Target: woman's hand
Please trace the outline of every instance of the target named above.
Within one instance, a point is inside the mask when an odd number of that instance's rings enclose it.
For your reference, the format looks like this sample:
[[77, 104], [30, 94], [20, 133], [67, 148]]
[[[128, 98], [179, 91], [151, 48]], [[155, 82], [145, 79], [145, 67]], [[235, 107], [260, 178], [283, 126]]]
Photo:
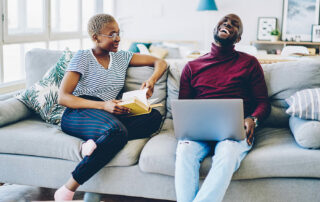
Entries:
[[110, 113], [119, 115], [124, 114], [128, 114], [130, 113], [130, 109], [119, 105], [117, 104], [121, 102], [120, 100], [111, 100], [109, 101], [105, 101], [104, 103], [103, 110], [104, 110]]
[[244, 121], [245, 128], [247, 137], [247, 141], [248, 145], [251, 145], [253, 140], [253, 136], [255, 127], [255, 124], [252, 118], [246, 118]]
[[153, 94], [155, 82], [151, 80], [148, 80], [143, 83], [142, 84], [140, 89], [148, 88], [147, 95], [148, 100]]
[[147, 88], [149, 89], [147, 93], [147, 98], [149, 98], [152, 96], [154, 88], [155, 83], [159, 80], [166, 70], [168, 65], [167, 64], [165, 61], [165, 60], [157, 58], [153, 56], [140, 54], [133, 54], [132, 58], [130, 62], [130, 66], [152, 66], [154, 67], [154, 71], [147, 81], [142, 84], [140, 89]]

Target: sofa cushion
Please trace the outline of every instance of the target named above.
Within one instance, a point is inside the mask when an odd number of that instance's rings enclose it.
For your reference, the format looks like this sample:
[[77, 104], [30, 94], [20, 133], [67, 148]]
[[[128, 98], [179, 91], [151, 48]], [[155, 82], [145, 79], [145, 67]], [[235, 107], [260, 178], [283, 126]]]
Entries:
[[17, 99], [15, 98], [11, 98], [3, 101], [0, 101], [0, 127], [4, 125], [12, 123], [18, 121], [27, 117], [31, 115], [32, 113], [32, 111], [27, 108], [26, 105], [25, 105]]
[[317, 149], [315, 148], [320, 148], [320, 121], [305, 120], [297, 117], [290, 117], [289, 122], [290, 128], [296, 141], [301, 147], [310, 148]]
[[[141, 66], [143, 67], [129, 67], [127, 71], [125, 84], [124, 87], [124, 92], [129, 91], [136, 90], [140, 89], [142, 83], [146, 81], [153, 73], [155, 68], [146, 66]], [[167, 93], [166, 94], [167, 84], [167, 71], [166, 71], [163, 76], [159, 79], [155, 85], [154, 90], [154, 92], [151, 98], [151, 99], [155, 98], [159, 99], [155, 102], [158, 103], [162, 103], [163, 107], [157, 107], [156, 109], [160, 111], [161, 115], [164, 116], [166, 112], [165, 108], [165, 104]]]
[[313, 89], [307, 89], [296, 92], [295, 94], [286, 99], [287, 103], [288, 103], [289, 107], [286, 111], [286, 113], [290, 114], [291, 116], [295, 116], [304, 119], [316, 120], [320, 121], [320, 88], [315, 88]]
[[167, 60], [169, 65], [168, 77], [167, 82], [167, 98], [166, 102], [167, 106], [167, 113], [166, 118], [171, 118], [172, 120], [172, 115], [171, 100], [178, 99], [179, 94], [180, 80], [181, 74], [183, 69], [188, 61], [192, 59], [169, 59], [171, 60]]
[[261, 126], [276, 127], [288, 127], [288, 121], [290, 116], [286, 113], [286, 108], [276, 106], [276, 105], [271, 104], [271, 112], [265, 121], [262, 122]]
[[[239, 169], [233, 176], [234, 179], [246, 179], [270, 177], [320, 177], [320, 150], [308, 150], [297, 146], [288, 128], [264, 128], [257, 132], [253, 148], [248, 155], [243, 161]], [[177, 141], [173, 133], [173, 129], [166, 128], [148, 142], [143, 149], [140, 156], [139, 165], [142, 170], [146, 172], [162, 174], [172, 176], [174, 176], [175, 162], [175, 156]], [[202, 163], [200, 170], [200, 175], [202, 178], [207, 175], [208, 172], [211, 167], [212, 159], [211, 157], [207, 157]], [[172, 120], [168, 119], [164, 123], [172, 122]]]
[[32, 49], [26, 53], [26, 64], [25, 68], [26, 74], [26, 87], [28, 88], [30, 87], [42, 78], [49, 68], [50, 68], [55, 64], [56, 64], [60, 57], [61, 57], [62, 51], [56, 51], [44, 49]]
[[174, 176], [175, 162], [175, 152], [177, 143], [176, 139], [174, 135], [173, 127], [173, 123], [172, 119], [165, 119], [162, 129], [159, 134], [151, 138], [147, 143], [143, 149], [140, 156], [139, 162], [139, 166], [141, 170], [145, 172], [162, 174], [172, 176]]
[[[62, 132], [60, 128], [56, 125], [48, 124], [35, 117], [33, 117], [1, 128], [0, 133], [0, 153], [26, 155], [39, 156], [43, 157], [64, 159], [78, 162], [78, 161], [82, 160], [79, 151], [80, 147], [83, 141], [75, 137], [70, 136]], [[137, 161], [142, 148], [148, 139], [131, 140], [114, 158], [111, 162], [110, 162], [105, 166], [127, 166], [134, 165]]]
[[48, 70], [42, 79], [18, 95], [17, 98], [18, 99], [31, 109], [40, 115], [42, 119], [48, 123], [55, 124], [59, 124], [61, 120], [62, 115], [66, 107], [58, 104], [58, 93], [60, 85], [65, 73], [65, 71], [73, 55], [71, 51], [67, 50], [66, 49], [58, 61], [53, 67]]
[[266, 64], [262, 65], [267, 86], [268, 90], [268, 94], [271, 100], [280, 100], [284, 103], [284, 99], [288, 98], [296, 92], [303, 89], [320, 87], [320, 81], [319, 83], [320, 73], [320, 62], [316, 60], [301, 60], [303, 61], [286, 62], [282, 62], [270, 64]]
[[[272, 106], [279, 108], [286, 109], [288, 108], [288, 103], [284, 100], [289, 97], [296, 92], [303, 89], [320, 87], [320, 81], [319, 83], [320, 73], [320, 62], [316, 60], [310, 60], [305, 60], [289, 62], [282, 62], [270, 64], [264, 64], [262, 65], [267, 86], [269, 98]], [[273, 110], [272, 108], [271, 112], [270, 117], [276, 117], [280, 116], [283, 121], [279, 121], [275, 118], [269, 119], [265, 125], [271, 127], [286, 127], [288, 124], [289, 116], [285, 115], [285, 110]]]

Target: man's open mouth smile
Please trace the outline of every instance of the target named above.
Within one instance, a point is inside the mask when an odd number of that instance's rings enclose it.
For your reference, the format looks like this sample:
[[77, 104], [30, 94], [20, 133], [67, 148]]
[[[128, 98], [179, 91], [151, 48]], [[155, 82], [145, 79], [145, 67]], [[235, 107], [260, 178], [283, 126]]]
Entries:
[[223, 28], [222, 29], [221, 27], [220, 32], [223, 32], [229, 35], [230, 33], [227, 29]]

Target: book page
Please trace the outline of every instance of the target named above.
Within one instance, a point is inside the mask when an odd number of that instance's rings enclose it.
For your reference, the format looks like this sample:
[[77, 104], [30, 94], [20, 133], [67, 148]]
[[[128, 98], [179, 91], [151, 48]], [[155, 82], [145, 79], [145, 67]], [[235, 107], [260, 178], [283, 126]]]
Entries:
[[159, 99], [157, 98], [153, 98], [155, 99], [148, 99], [148, 104], [150, 105], [154, 103]]
[[123, 101], [125, 101], [132, 98], [136, 98], [138, 99], [147, 106], [149, 106], [146, 94], [148, 90], [148, 88], [145, 88], [141, 90], [128, 91], [130, 92], [123, 93], [122, 100]]

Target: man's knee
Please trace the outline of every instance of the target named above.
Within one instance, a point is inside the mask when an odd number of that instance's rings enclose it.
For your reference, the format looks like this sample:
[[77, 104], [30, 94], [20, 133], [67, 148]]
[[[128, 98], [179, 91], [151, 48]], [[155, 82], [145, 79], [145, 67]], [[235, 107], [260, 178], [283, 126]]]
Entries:
[[178, 142], [176, 153], [177, 158], [187, 159], [192, 160], [196, 160], [198, 155], [196, 147], [197, 147], [196, 143], [193, 141], [186, 140], [182, 140]]
[[241, 154], [238, 152], [240, 151], [239, 149], [240, 143], [236, 141], [229, 140], [225, 140], [223, 141], [218, 143], [217, 147], [215, 150], [215, 155], [213, 156], [213, 160], [218, 158], [221, 160], [226, 162], [227, 163], [231, 163], [233, 164], [237, 162]]
[[221, 153], [231, 155], [229, 154], [237, 153], [238, 148], [239, 144], [237, 141], [229, 140], [226, 140], [219, 142], [216, 147], [215, 153]]

